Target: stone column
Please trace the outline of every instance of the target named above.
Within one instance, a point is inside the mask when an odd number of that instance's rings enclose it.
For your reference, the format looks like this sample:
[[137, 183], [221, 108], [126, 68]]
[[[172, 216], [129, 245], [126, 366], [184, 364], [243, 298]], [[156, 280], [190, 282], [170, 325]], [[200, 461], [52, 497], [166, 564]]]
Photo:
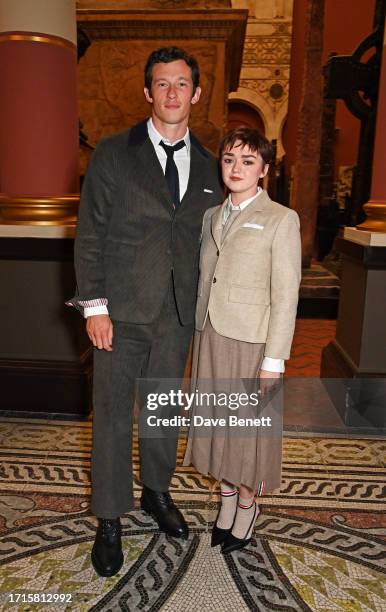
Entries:
[[299, 121], [296, 150], [296, 158], [293, 183], [291, 193], [291, 207], [297, 211], [300, 217], [302, 237], [302, 258], [304, 267], [310, 267], [313, 250], [318, 204], [319, 166], [321, 138], [322, 98], [322, 67], [321, 63], [323, 42], [324, 0], [309, 0], [307, 12], [305, 34], [305, 54], [302, 98], [299, 113]]
[[75, 0], [0, 0], [0, 86], [3, 93], [0, 98], [0, 224], [47, 225], [60, 225], [74, 223], [78, 203], [79, 179], [78, 160], [79, 136], [76, 88], [76, 21]]
[[357, 227], [361, 231], [386, 233], [386, 184], [385, 179], [386, 157], [386, 28], [385, 26], [384, 34], [382, 60], [377, 107], [376, 132], [374, 149], [371, 192], [371, 197], [368, 203], [364, 207], [367, 217], [365, 221]]
[[0, 410], [85, 413], [89, 406], [89, 379], [91, 353], [83, 322], [64, 306], [64, 301], [74, 293], [75, 283], [73, 267], [73, 237], [79, 200], [79, 174], [78, 167], [79, 133], [76, 88], [77, 61], [75, 0], [0, 0], [0, 282], [3, 296], [0, 321]]

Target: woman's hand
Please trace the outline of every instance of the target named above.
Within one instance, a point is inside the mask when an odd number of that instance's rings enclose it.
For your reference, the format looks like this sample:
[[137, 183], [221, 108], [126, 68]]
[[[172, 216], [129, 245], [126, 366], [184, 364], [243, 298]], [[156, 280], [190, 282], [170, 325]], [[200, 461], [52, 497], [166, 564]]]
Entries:
[[259, 390], [261, 399], [277, 385], [282, 375], [280, 372], [272, 372], [261, 369], [258, 373], [258, 377], [260, 382]]

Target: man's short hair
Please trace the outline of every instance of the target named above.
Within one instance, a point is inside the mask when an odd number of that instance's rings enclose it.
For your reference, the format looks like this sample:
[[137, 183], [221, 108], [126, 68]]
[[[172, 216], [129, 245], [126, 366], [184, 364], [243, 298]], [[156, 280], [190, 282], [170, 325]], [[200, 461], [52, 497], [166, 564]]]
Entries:
[[271, 142], [256, 129], [241, 127], [230, 131], [222, 140], [220, 144], [220, 156], [221, 158], [225, 151], [234, 147], [235, 146], [248, 146], [252, 152], [259, 152], [265, 164], [269, 164], [272, 160], [274, 156], [274, 148]]
[[194, 56], [190, 55], [182, 49], [177, 47], [162, 47], [152, 52], [149, 57], [146, 64], [144, 74], [145, 87], [151, 92], [152, 78], [152, 70], [154, 65], [158, 63], [169, 63], [178, 60], [183, 60], [191, 68], [193, 87], [193, 95], [198, 86], [200, 77], [199, 66], [197, 61]]

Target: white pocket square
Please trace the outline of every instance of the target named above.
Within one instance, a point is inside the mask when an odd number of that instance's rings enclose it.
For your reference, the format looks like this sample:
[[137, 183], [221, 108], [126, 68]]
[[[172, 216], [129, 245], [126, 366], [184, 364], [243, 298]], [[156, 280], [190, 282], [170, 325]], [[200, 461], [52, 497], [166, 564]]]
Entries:
[[254, 229], [263, 230], [264, 228], [264, 226], [258, 224], [250, 223], [246, 223], [242, 225], [242, 227]]
[[204, 188], [203, 191], [206, 193], [213, 193], [213, 190], [208, 189]]

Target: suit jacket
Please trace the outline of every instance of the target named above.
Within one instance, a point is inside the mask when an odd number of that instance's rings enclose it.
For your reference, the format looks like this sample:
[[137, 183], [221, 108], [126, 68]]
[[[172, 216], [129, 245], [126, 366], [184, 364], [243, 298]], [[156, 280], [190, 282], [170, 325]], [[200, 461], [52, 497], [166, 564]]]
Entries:
[[294, 331], [301, 274], [301, 248], [298, 216], [296, 212], [272, 201], [264, 190], [235, 219], [221, 244], [223, 213], [227, 202], [206, 212], [203, 220], [199, 286], [196, 313], [196, 329], [202, 330], [209, 312], [213, 328], [221, 335], [248, 342], [266, 344], [265, 354], [273, 358], [288, 359]]
[[203, 215], [206, 210], [222, 201], [223, 195], [219, 180], [217, 160], [191, 135], [191, 155], [188, 188], [175, 214], [172, 208], [167, 183], [155, 151], [149, 137], [146, 121], [129, 130], [102, 140], [97, 147], [90, 162], [83, 186], [75, 244], [75, 263], [77, 282], [77, 300], [90, 300], [107, 296], [109, 302], [108, 309], [112, 319], [128, 322], [145, 324], [154, 321], [160, 313], [170, 281], [172, 270], [177, 306], [182, 323], [187, 324], [194, 320], [198, 273], [199, 238]]

